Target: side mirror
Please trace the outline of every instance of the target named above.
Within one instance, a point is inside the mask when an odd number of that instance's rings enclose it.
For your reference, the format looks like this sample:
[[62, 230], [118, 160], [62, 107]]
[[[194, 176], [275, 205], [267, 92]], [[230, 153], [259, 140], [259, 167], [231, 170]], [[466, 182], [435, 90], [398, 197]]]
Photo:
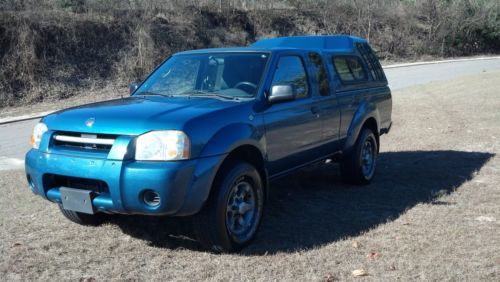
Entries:
[[269, 102], [274, 103], [293, 100], [296, 98], [294, 86], [290, 84], [283, 84], [281, 85], [273, 85], [270, 92], [268, 99]]
[[134, 93], [138, 88], [140, 83], [138, 82], [133, 82], [129, 85], [129, 89], [130, 95]]

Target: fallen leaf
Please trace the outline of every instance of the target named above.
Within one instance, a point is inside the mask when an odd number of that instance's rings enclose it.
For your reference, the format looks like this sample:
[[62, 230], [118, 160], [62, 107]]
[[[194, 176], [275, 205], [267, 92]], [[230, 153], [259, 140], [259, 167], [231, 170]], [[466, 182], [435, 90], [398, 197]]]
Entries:
[[478, 216], [480, 217], [476, 217], [476, 220], [483, 222], [493, 222], [497, 220], [493, 217], [483, 216]]
[[366, 276], [369, 274], [363, 269], [357, 269], [353, 271], [352, 270], [352, 275], [356, 277]]
[[336, 280], [335, 276], [331, 275], [333, 274], [329, 274], [325, 276], [325, 281], [328, 282], [332, 282]]
[[13, 244], [14, 247], [19, 246], [23, 245], [22, 244], [22, 243], [17, 242]]

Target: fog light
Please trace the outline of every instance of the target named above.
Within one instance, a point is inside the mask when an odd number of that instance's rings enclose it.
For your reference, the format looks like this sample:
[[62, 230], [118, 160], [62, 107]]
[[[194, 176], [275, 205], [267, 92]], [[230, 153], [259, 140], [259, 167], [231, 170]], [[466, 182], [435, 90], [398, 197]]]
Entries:
[[150, 190], [146, 190], [143, 194], [143, 200], [145, 204], [151, 207], [156, 207], [160, 205], [160, 200], [161, 202], [160, 196], [157, 192]]

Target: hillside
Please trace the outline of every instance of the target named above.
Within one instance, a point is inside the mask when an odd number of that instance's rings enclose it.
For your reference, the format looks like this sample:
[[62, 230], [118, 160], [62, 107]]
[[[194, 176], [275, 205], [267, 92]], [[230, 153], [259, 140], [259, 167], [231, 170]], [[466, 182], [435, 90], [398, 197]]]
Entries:
[[146, 1], [50, 0], [34, 1], [0, 0], [0, 107], [48, 101], [80, 95], [111, 84], [115, 88], [122, 89], [131, 81], [142, 77], [171, 53], [181, 50], [197, 48], [246, 45], [265, 37], [312, 34], [351, 34], [367, 38], [383, 60], [414, 60], [432, 57], [448, 57], [500, 53], [500, 29], [499, 4], [496, 0], [427, 1], [368, 0], [346, 1], [266, 1], [201, 1]]

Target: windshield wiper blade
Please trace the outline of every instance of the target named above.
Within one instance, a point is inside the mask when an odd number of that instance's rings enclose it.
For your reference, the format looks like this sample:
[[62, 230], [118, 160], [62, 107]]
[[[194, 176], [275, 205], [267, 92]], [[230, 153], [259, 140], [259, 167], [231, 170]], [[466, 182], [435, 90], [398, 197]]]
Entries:
[[188, 97], [195, 96], [214, 96], [218, 97], [233, 100], [238, 98], [234, 96], [224, 95], [217, 92], [209, 92], [201, 90], [191, 90], [193, 91], [189, 91], [182, 93], [184, 94], [190, 96]]
[[144, 91], [146, 92], [141, 92], [134, 95], [135, 97], [135, 95], [144, 96], [161, 96], [168, 97], [172, 97], [175, 95], [169, 94], [165, 94], [150, 92]]

